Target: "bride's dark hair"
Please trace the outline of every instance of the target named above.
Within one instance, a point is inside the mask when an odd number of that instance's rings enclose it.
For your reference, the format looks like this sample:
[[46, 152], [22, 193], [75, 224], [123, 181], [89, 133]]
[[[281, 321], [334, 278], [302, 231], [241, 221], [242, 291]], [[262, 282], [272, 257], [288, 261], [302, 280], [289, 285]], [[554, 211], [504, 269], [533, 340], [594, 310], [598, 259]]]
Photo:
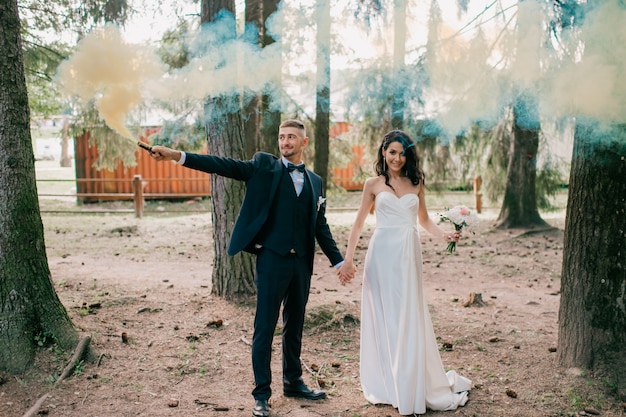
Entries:
[[379, 175], [384, 175], [386, 185], [393, 189], [389, 182], [389, 177], [383, 151], [387, 150], [390, 144], [394, 142], [399, 142], [403, 147], [403, 154], [406, 158], [406, 162], [402, 169], [402, 175], [407, 176], [413, 185], [424, 184], [424, 174], [420, 166], [420, 160], [415, 149], [414, 143], [408, 134], [400, 130], [393, 130], [386, 133], [378, 150], [378, 155], [377, 160], [374, 165], [375, 172]]

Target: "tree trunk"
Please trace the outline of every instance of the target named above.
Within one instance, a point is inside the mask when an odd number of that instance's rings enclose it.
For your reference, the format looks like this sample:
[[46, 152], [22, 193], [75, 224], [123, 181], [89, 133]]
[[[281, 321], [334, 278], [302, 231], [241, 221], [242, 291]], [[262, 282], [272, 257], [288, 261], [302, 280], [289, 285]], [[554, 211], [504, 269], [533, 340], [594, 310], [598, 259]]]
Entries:
[[78, 338], [66, 311], [55, 293], [51, 279], [45, 248], [43, 226], [39, 209], [35, 177], [34, 158], [30, 128], [30, 115], [24, 74], [18, 11], [16, 0], [3, 3], [0, 13], [0, 191], [0, 273], [0, 369], [13, 373], [23, 372], [33, 361], [36, 346], [35, 335], [42, 334], [53, 337], [62, 348], [73, 348]]
[[[245, 93], [244, 100], [245, 105], [244, 112], [244, 140], [247, 158], [252, 158], [255, 152], [260, 151], [261, 123], [261, 95], [255, 91]], [[252, 23], [258, 32], [258, 40], [257, 45], [262, 48], [263, 18], [263, 0], [245, 0], [245, 16], [246, 28]]]
[[500, 229], [521, 228], [550, 227], [542, 218], [537, 210], [536, 189], [536, 168], [539, 139], [539, 128], [524, 128], [520, 126], [517, 113], [514, 109], [514, 118], [511, 145], [504, 198], [499, 216], [496, 222], [496, 227]]
[[[230, 236], [242, 202], [246, 184], [212, 174], [211, 179], [212, 216], [214, 249], [214, 258], [212, 282], [212, 291], [219, 296], [229, 299], [238, 299], [255, 293], [253, 257], [247, 253], [241, 253], [233, 257], [228, 255], [227, 250]], [[209, 154], [240, 159], [246, 159], [243, 134], [242, 110], [232, 112], [233, 103], [239, 103], [239, 97], [220, 97], [218, 98], [208, 98], [205, 104], [205, 112], [208, 149]], [[202, 24], [211, 22], [220, 10], [225, 9], [234, 14], [234, 0], [212, 2], [202, 0], [201, 19]]]
[[255, 93], [251, 95], [247, 95], [245, 100], [244, 117], [243, 125], [244, 127], [244, 138], [245, 158], [252, 158], [253, 155], [260, 150], [260, 139], [261, 135], [260, 131], [261, 125], [261, 97]]
[[[267, 87], [271, 89], [270, 93], [265, 92], [261, 94], [253, 92], [251, 98], [247, 101], [245, 112], [244, 132], [246, 153], [250, 158], [257, 151], [276, 153], [278, 130], [281, 118], [279, 102], [280, 86], [275, 85]], [[267, 33], [265, 25], [269, 16], [277, 10], [278, 4], [277, 0], [246, 0], [246, 10], [245, 14], [246, 22], [254, 24], [258, 31], [259, 47], [264, 48], [275, 43], [275, 39]]]
[[314, 164], [315, 172], [322, 177], [323, 183], [323, 189], [326, 190], [328, 181], [329, 149], [330, 109], [330, 24], [331, 20], [330, 13], [330, 0], [320, 0], [317, 5], [317, 76], [316, 99], [316, 113], [314, 135], [315, 163]]
[[259, 151], [260, 133], [261, 103], [261, 97], [255, 94], [253, 95], [246, 95], [244, 113], [244, 117], [243, 126], [244, 130], [243, 134], [244, 138], [245, 158], [251, 158], [257, 152]]
[[392, 114], [391, 127], [394, 129], [403, 129], [403, 125], [405, 101], [404, 95], [405, 91], [404, 82], [404, 65], [406, 50], [406, 10], [407, 4], [406, 0], [394, 0], [394, 52], [393, 58], [394, 80], [394, 86], [392, 106]]
[[[280, 97], [282, 89], [279, 81], [274, 85], [269, 87], [269, 92], [265, 92], [261, 97], [261, 135], [259, 139], [259, 149], [265, 152], [276, 153], [278, 138], [278, 131], [280, 124]], [[267, 31], [265, 25], [269, 17], [278, 10], [278, 4], [280, 0], [263, 0], [263, 29], [261, 37], [261, 46], [264, 48], [275, 44], [276, 40]]]
[[274, 154], [277, 152], [277, 141], [280, 123], [281, 123], [281, 112], [279, 104], [280, 98], [279, 96], [280, 86], [276, 86], [273, 88], [274, 94], [262, 94], [261, 111], [261, 118], [262, 118], [259, 150]]
[[620, 390], [622, 395], [626, 394], [624, 383], [624, 370], [626, 366], [626, 308], [624, 302], [626, 298], [626, 126], [615, 127], [610, 131], [599, 131], [590, 126], [578, 125], [576, 129], [570, 178], [564, 242], [559, 319], [558, 360], [561, 365], [568, 367], [578, 367], [605, 372], [611, 375], [616, 383], [621, 382]]
[[64, 115], [63, 120], [62, 136], [61, 145], [61, 150], [60, 167], [72, 167], [72, 159], [69, 154], [69, 145], [70, 141], [69, 134], [69, 117], [66, 115]]
[[[280, 80], [277, 84], [270, 87], [270, 91], [262, 95], [261, 110], [261, 115], [260, 150], [270, 153], [276, 153], [277, 149], [277, 142], [279, 127], [281, 120], [280, 96], [281, 88]], [[278, 5], [280, 0], [263, 0], [263, 9], [262, 13], [263, 17], [262, 46], [264, 48], [274, 44], [276, 41], [267, 31], [265, 25], [269, 17], [278, 10]]]

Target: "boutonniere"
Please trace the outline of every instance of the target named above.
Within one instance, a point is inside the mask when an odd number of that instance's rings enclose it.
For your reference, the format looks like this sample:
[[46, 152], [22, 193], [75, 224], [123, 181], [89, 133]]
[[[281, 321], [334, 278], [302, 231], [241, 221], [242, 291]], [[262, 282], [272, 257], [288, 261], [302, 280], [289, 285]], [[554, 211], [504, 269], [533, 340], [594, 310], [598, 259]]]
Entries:
[[318, 197], [317, 206], [317, 211], [319, 211], [322, 205], [325, 203], [326, 199], [321, 196]]

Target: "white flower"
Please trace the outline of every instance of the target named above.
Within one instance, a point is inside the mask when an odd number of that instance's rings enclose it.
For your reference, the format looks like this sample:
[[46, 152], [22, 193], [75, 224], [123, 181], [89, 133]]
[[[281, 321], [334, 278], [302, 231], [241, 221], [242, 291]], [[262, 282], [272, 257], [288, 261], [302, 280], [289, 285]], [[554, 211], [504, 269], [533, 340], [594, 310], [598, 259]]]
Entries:
[[463, 205], [459, 205], [452, 208], [443, 213], [439, 214], [442, 221], [449, 221], [453, 223], [459, 230], [462, 228], [471, 228], [475, 227], [479, 223], [479, 219], [475, 212], [472, 211], [467, 207]]
[[326, 199], [321, 196], [318, 197], [317, 206], [317, 211], [319, 211], [322, 205], [325, 203]]
[[[468, 207], [461, 205], [452, 208], [443, 213], [439, 214], [441, 221], [449, 221], [454, 224], [455, 230], [459, 231], [465, 228], [471, 229], [477, 225], [479, 221], [479, 219], [475, 212], [471, 211]], [[447, 252], [454, 252], [456, 248], [456, 242], [450, 241], [447, 247]]]

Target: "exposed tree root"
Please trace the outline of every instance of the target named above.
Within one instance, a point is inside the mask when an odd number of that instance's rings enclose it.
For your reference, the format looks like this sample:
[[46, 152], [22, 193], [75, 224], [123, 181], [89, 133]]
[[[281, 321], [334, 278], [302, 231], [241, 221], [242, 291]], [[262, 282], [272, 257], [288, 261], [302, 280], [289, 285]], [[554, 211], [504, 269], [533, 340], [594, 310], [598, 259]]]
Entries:
[[516, 236], [514, 238], [518, 238], [535, 235], [541, 233], [547, 233], [551, 232], [560, 231], [560, 229], [559, 228], [550, 226], [551, 227], [547, 227], [536, 229], [527, 230]]
[[57, 380], [56, 379], [55, 385], [58, 384], [72, 373], [76, 366], [76, 365], [85, 354], [88, 348], [91, 338], [88, 334], [81, 339], [76, 348], [70, 360]]
[[44, 394], [43, 396], [39, 398], [35, 404], [22, 416], [25, 417], [32, 417], [37, 415], [41, 406], [43, 403], [47, 398], [49, 394]]

